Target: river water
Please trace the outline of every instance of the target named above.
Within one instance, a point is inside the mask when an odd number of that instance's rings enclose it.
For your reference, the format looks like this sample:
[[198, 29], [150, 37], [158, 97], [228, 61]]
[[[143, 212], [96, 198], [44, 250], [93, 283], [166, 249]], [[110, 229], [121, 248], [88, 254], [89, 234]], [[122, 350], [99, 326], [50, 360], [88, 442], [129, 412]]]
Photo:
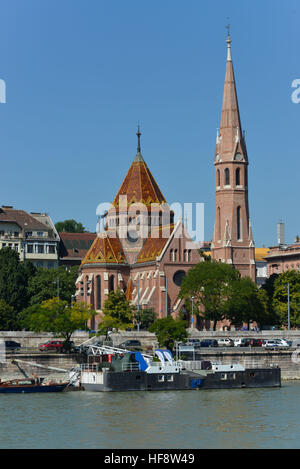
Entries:
[[75, 392], [46, 394], [0, 395], [0, 449], [24, 448], [31, 449], [122, 449], [155, 448], [159, 449], [264, 448], [300, 448], [300, 381], [288, 381], [283, 383], [281, 388], [261, 389], [149, 392], [107, 393]]

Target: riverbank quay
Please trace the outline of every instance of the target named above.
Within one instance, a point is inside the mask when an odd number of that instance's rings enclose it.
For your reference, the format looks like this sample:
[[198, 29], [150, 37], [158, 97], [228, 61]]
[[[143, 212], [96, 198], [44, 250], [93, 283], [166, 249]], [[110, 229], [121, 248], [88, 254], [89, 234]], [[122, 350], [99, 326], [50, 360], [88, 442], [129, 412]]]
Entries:
[[73, 368], [77, 368], [86, 361], [86, 357], [81, 354], [59, 354], [55, 352], [45, 354], [41, 352], [31, 352], [29, 353], [7, 353], [0, 363], [0, 379], [3, 381], [14, 379], [31, 378], [33, 374], [37, 374], [40, 378], [50, 378], [57, 381], [65, 381], [69, 371]]
[[[0, 331], [0, 341], [8, 340], [12, 340], [20, 343], [22, 347], [27, 348], [35, 348], [48, 340], [62, 340], [62, 338], [50, 333], [39, 333], [28, 331]], [[76, 345], [79, 345], [83, 342], [89, 339], [89, 333], [85, 331], [77, 331], [72, 334], [72, 339]]]
[[[207, 348], [187, 353], [182, 353], [182, 358], [186, 359], [187, 368], [197, 367], [197, 362], [204, 360], [222, 364], [240, 364], [247, 368], [268, 368], [274, 366], [281, 368], [281, 376], [282, 380], [300, 380], [300, 349], [290, 348], [287, 350], [265, 350], [260, 347], [246, 348]], [[56, 380], [64, 380], [67, 371], [77, 367], [86, 362], [86, 356], [79, 354], [59, 354], [55, 352], [46, 354], [39, 352], [31, 353], [11, 353], [6, 355], [5, 359], [0, 365], [0, 380], [7, 380], [16, 378], [32, 377], [32, 374], [36, 373], [41, 377], [50, 377]]]

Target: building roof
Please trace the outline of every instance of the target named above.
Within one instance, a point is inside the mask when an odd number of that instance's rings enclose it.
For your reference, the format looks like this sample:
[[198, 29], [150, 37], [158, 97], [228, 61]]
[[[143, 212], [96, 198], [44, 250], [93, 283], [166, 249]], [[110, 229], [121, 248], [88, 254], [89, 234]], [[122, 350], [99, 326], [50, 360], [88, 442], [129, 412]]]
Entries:
[[52, 229], [43, 223], [42, 223], [32, 216], [23, 210], [17, 210], [7, 206], [2, 206], [0, 209], [0, 222], [15, 223], [21, 228], [25, 230], [35, 230], [44, 231]]
[[121, 243], [118, 237], [108, 231], [98, 234], [94, 240], [92, 245], [82, 261], [82, 265], [86, 264], [95, 263], [99, 264], [100, 263], [104, 264], [109, 263], [126, 264], [127, 262]]
[[59, 235], [60, 239], [59, 254], [60, 259], [75, 260], [73, 259], [81, 260], [84, 258], [91, 246], [96, 237], [96, 233], [76, 233], [60, 232]]
[[268, 253], [269, 252], [269, 248], [255, 248], [255, 260], [258, 261], [265, 261], [265, 257]]
[[[155, 261], [161, 254], [166, 244], [169, 240], [174, 230], [174, 224], [168, 226], [160, 227], [162, 226], [156, 228], [153, 233], [154, 236], [149, 236], [139, 254], [137, 261], [137, 263], [142, 263], [146, 262]], [[170, 233], [168, 237], [164, 236], [163, 229], [167, 229], [166, 233]]]
[[166, 203], [166, 200], [142, 156], [140, 146], [140, 133], [138, 129], [137, 136], [138, 134], [138, 144], [137, 153], [129, 169], [113, 202], [113, 206], [118, 209], [119, 205], [119, 196], [127, 196], [127, 206], [128, 206], [134, 203], [142, 203], [147, 206], [154, 203], [159, 204]]

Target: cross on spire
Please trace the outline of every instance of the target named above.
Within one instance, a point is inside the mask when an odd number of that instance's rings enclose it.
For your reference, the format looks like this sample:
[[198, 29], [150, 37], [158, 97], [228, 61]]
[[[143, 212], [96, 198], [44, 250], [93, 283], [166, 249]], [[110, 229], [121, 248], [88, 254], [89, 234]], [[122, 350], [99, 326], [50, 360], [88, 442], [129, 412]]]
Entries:
[[230, 24], [229, 22], [226, 26], [227, 32], [228, 30], [227, 38], [226, 43], [227, 41], [227, 61], [231, 61], [232, 60], [231, 55], [231, 44], [230, 29]]
[[140, 126], [138, 123], [138, 129], [136, 134], [138, 138], [137, 153], [141, 153], [140, 136], [141, 138]]

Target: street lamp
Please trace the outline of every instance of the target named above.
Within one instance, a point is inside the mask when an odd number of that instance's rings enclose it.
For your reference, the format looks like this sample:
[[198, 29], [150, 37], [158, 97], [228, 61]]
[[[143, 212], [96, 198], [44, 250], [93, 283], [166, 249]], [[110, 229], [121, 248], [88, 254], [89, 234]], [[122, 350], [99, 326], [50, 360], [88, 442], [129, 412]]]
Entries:
[[60, 291], [59, 277], [57, 277], [57, 279], [52, 283], [57, 285], [57, 297], [59, 301], [59, 289]]
[[191, 319], [192, 325], [192, 330], [194, 327], [194, 296], [191, 297], [192, 303], [192, 321]]
[[137, 320], [136, 322], [137, 326], [137, 330], [139, 333], [140, 327], [140, 303], [139, 286], [139, 279], [137, 279], [136, 288], [137, 286], [137, 316], [136, 314]]
[[290, 285], [288, 282], [287, 285], [284, 287], [287, 288], [288, 298], [288, 329], [290, 332]]

